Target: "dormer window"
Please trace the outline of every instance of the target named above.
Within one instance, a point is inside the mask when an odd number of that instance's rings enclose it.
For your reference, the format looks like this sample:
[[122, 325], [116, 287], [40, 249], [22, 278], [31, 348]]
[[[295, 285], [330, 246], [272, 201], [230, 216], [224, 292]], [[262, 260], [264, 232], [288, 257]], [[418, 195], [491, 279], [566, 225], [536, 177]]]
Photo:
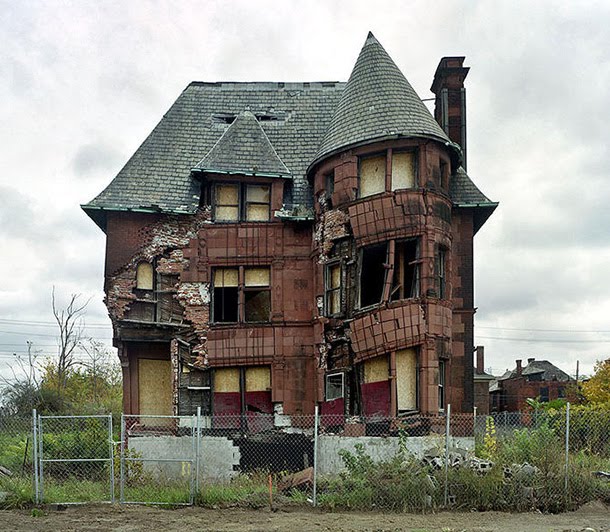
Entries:
[[218, 222], [265, 222], [270, 220], [270, 203], [271, 189], [270, 185], [235, 183], [214, 183], [212, 199], [213, 197], [214, 220]]

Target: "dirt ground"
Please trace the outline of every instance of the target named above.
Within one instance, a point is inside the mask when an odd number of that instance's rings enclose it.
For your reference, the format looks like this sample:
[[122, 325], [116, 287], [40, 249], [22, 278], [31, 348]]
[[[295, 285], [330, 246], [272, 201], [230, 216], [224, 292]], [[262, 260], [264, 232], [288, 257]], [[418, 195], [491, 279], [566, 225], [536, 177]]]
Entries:
[[0, 531], [139, 531], [162, 532], [191, 530], [222, 531], [274, 531], [278, 530], [321, 531], [440, 531], [444, 532], [473, 531], [549, 532], [610, 531], [610, 508], [600, 503], [592, 503], [574, 512], [556, 515], [545, 515], [538, 513], [511, 514], [495, 512], [473, 513], [442, 513], [426, 515], [375, 513], [324, 513], [313, 510], [300, 510], [283, 511], [232, 509], [215, 510], [193, 507], [174, 510], [140, 506], [94, 505], [69, 507], [62, 511], [47, 508], [43, 515], [33, 516], [31, 511], [0, 511]]

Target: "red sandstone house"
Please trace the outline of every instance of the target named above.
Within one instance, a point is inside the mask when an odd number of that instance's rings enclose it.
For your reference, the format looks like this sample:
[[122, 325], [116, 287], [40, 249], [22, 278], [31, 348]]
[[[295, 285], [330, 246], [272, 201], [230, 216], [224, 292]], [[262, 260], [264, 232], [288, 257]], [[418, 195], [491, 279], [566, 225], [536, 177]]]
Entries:
[[566, 397], [567, 386], [575, 381], [570, 376], [546, 360], [535, 360], [535, 358], [528, 358], [527, 366], [523, 367], [522, 360], [516, 360], [516, 369], [508, 371], [489, 386], [491, 411], [502, 411], [515, 412], [527, 409], [527, 398], [538, 399], [542, 402], [547, 402]]
[[466, 124], [463, 56], [442, 58], [431, 86], [436, 98], [434, 118], [375, 37], [369, 34], [347, 83], [192, 82], [187, 87], [108, 187], [82, 208], [106, 234], [105, 292], [124, 377], [124, 411], [143, 414], [191, 414], [200, 406], [205, 415], [239, 414], [243, 421], [267, 413], [290, 415], [311, 414], [318, 402], [324, 414], [390, 416], [416, 412], [439, 413], [449, 402], [457, 412], [473, 410], [473, 237], [497, 206], [480, 192], [466, 173]]

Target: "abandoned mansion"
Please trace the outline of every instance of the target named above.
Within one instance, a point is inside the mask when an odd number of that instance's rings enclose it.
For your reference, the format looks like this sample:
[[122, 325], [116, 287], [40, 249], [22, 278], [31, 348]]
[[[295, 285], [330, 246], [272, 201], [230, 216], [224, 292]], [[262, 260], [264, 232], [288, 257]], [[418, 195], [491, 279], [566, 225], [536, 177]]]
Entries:
[[437, 413], [450, 403], [456, 412], [473, 410], [473, 237], [497, 207], [474, 184], [466, 172], [465, 58], [447, 56], [439, 62], [431, 88], [435, 96], [433, 116], [376, 38], [369, 33], [348, 82], [191, 82], [111, 183], [82, 209], [106, 233], [105, 291], [115, 344], [123, 367], [124, 412], [136, 414], [193, 414], [200, 406], [204, 416], [250, 418], [273, 413], [276, 419], [312, 413], [318, 403], [322, 414], [341, 416], [396, 416], [414, 412]]

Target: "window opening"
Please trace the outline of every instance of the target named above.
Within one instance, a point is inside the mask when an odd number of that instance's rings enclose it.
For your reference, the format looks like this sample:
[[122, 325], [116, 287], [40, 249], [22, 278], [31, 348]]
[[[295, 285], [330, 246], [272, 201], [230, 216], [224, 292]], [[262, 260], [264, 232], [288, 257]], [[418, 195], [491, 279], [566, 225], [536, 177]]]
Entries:
[[360, 179], [359, 197], [363, 198], [386, 191], [385, 190], [386, 162], [385, 154], [360, 159], [359, 177]]
[[330, 401], [344, 397], [344, 373], [334, 373], [326, 376], [326, 390], [325, 397], [326, 401]]
[[390, 300], [396, 300], [420, 297], [420, 268], [418, 244], [418, 238], [406, 241], [396, 243], [394, 259], [393, 280]]
[[326, 311], [327, 315], [336, 315], [341, 313], [341, 264], [333, 264], [326, 267], [326, 295], [325, 299], [326, 305]]
[[244, 298], [244, 322], [262, 322], [269, 321], [271, 308], [270, 287], [270, 272], [269, 268], [245, 268], [245, 275]]
[[213, 285], [213, 321], [218, 322], [238, 322], [238, 302], [239, 298], [238, 285], [238, 269], [221, 268], [214, 270]]
[[380, 303], [383, 293], [386, 272], [387, 250], [387, 245], [384, 243], [363, 248], [361, 254], [360, 291], [360, 308]]
[[334, 193], [335, 179], [334, 170], [325, 176], [325, 193], [327, 202], [329, 207], [332, 207], [332, 197]]

